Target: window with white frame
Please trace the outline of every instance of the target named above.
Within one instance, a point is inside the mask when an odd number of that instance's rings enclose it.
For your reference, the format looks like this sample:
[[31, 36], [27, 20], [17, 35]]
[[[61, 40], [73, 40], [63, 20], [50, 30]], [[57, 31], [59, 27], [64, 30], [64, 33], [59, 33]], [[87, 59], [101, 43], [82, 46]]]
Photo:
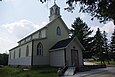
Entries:
[[39, 55], [43, 56], [43, 46], [41, 42], [39, 42], [37, 46], [37, 55]]
[[57, 35], [61, 35], [61, 30], [59, 26], [58, 26], [56, 31], [57, 33]]

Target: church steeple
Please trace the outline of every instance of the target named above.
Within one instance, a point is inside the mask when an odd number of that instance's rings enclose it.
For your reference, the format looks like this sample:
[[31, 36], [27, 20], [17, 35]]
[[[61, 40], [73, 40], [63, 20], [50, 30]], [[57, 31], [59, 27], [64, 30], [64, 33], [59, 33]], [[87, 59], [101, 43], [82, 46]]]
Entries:
[[60, 6], [59, 8], [55, 2], [54, 1], [54, 5], [50, 8], [50, 12], [49, 21], [51, 21], [60, 16]]

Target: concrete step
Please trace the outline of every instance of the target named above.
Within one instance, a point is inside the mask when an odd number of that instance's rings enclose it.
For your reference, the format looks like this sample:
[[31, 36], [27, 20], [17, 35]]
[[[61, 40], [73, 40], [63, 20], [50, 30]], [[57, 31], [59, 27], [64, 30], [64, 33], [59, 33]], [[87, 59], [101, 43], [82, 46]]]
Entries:
[[65, 71], [64, 76], [69, 76], [74, 75], [74, 74], [76, 67], [67, 67], [69, 68]]

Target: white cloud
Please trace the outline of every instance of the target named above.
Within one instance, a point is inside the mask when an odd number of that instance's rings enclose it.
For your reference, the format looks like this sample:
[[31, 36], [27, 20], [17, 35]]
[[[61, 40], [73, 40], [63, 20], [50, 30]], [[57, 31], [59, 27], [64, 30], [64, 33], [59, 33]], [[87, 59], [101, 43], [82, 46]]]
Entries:
[[2, 53], [6, 51], [7, 51], [13, 47], [17, 45], [17, 41], [18, 41], [22, 38], [33, 32], [37, 29], [37, 30], [41, 28], [42, 27], [44, 26], [40, 26], [45, 24], [45, 22], [41, 23], [41, 25], [39, 26], [35, 24], [30, 21], [24, 19], [13, 23], [5, 24], [1, 25], [0, 28], [0, 53]]
[[79, 17], [82, 19], [85, 19], [86, 18], [86, 14], [82, 13], [81, 12]]
[[10, 33], [11, 33], [17, 37], [19, 39], [23, 37], [28, 34], [28, 33], [33, 31], [34, 29], [35, 31], [34, 24], [33, 23], [27, 20], [20, 20], [20, 21], [8, 24], [6, 24], [2, 25], [4, 29], [5, 29]]
[[92, 34], [92, 36], [95, 35], [95, 34], [97, 30], [97, 28], [100, 28], [101, 31], [106, 31], [108, 39], [110, 40], [110, 38], [113, 32], [115, 26], [111, 20], [110, 22], [107, 22], [109, 23], [102, 25], [104, 26], [92, 26], [91, 29], [94, 30]]

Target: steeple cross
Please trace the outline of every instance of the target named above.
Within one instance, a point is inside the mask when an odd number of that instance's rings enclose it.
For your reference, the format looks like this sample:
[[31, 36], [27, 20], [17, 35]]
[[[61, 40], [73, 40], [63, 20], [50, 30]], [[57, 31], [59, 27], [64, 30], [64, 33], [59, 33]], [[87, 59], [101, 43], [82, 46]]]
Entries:
[[56, 4], [56, 0], [54, 0], [54, 4]]

